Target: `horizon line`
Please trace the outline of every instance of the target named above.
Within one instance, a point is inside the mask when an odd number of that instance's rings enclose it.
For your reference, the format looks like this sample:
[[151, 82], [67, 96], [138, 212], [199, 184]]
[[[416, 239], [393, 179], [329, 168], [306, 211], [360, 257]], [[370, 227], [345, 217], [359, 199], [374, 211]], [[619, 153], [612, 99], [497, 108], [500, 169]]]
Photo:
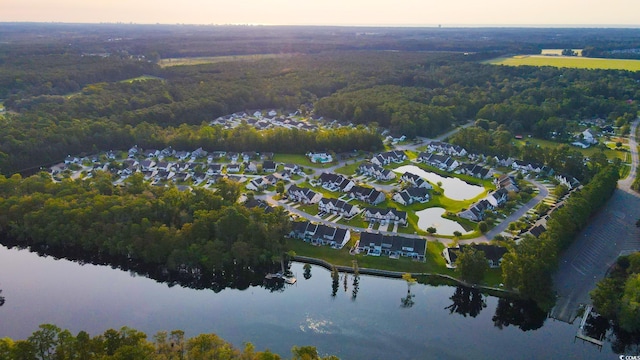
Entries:
[[640, 24], [444, 24], [446, 23], [438, 24], [280, 24], [258, 23], [211, 23], [207, 24], [203, 23], [158, 23], [136, 22], [124, 22], [120, 21], [110, 22], [75, 22], [53, 21], [0, 21], [0, 24], [41, 24], [64, 25], [135, 25], [158, 26], [224, 26], [267, 27], [321, 27], [386, 28], [460, 28], [550, 28], [548, 29], [560, 28], [564, 29], [579, 28], [583, 29], [590, 28], [599, 28], [604, 29], [608, 28], [625, 29], [640, 29]]

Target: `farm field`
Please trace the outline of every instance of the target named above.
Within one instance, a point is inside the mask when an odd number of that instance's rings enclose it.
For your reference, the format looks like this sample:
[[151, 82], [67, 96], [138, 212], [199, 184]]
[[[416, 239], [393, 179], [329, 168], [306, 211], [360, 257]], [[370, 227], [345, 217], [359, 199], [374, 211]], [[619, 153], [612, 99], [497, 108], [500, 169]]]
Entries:
[[173, 58], [162, 59], [158, 62], [161, 67], [179, 66], [185, 66], [207, 64], [236, 61], [251, 61], [274, 58], [290, 57], [295, 56], [292, 54], [257, 54], [252, 55], [240, 55], [224, 56], [202, 57], [195, 57]]
[[532, 66], [548, 66], [587, 69], [610, 69], [636, 71], [640, 71], [640, 60], [609, 59], [578, 57], [552, 56], [536, 55], [517, 55], [519, 56], [497, 58], [485, 61], [485, 64], [516, 66], [521, 66], [525, 65]]

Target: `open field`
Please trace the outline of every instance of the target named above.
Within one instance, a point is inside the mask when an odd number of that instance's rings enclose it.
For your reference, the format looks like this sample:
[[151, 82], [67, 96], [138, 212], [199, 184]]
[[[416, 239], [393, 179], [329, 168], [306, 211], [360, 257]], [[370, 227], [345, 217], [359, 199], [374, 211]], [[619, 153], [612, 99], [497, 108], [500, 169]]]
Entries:
[[[535, 138], [528, 138], [525, 140], [515, 140], [516, 146], [524, 146], [526, 142], [548, 148], [555, 148], [563, 145], [567, 145], [569, 144], [556, 142], [553, 141]], [[611, 159], [619, 158], [624, 162], [628, 162], [627, 156], [628, 152], [615, 150], [608, 147], [604, 152], [608, 159], [613, 160]], [[573, 149], [580, 151], [584, 156], [590, 157], [595, 153], [600, 151], [600, 147], [594, 146], [585, 149], [569, 145]]]
[[127, 83], [132, 83], [137, 81], [156, 80], [164, 80], [162, 78], [150, 75], [144, 75], [134, 78], [123, 80], [120, 82]]
[[296, 54], [256, 54], [254, 55], [245, 55], [225, 56], [203, 57], [168, 58], [160, 60], [158, 64], [162, 67], [177, 66], [183, 66], [207, 64], [237, 61], [251, 61], [274, 58], [286, 58], [294, 56]]
[[485, 61], [484, 63], [497, 65], [518, 66], [526, 65], [533, 66], [548, 66], [574, 68], [587, 69], [610, 69], [636, 71], [640, 71], [640, 60], [609, 59], [578, 57], [555, 56], [533, 55], [519, 55], [507, 58], [503, 57]]
[[[561, 56], [563, 51], [563, 49], [542, 49], [541, 51], [541, 55], [548, 55]], [[574, 52], [577, 53], [577, 56], [582, 56], [582, 49], [570, 49]]]

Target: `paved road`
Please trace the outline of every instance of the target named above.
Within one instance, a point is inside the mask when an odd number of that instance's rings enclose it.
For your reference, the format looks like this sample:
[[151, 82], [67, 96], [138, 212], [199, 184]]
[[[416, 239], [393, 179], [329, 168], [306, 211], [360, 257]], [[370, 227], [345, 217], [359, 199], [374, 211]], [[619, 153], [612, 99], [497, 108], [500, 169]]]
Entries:
[[510, 223], [516, 221], [525, 215], [528, 211], [532, 209], [545, 198], [549, 195], [549, 189], [537, 181], [529, 180], [532, 183], [539, 189], [539, 193], [532, 199], [520, 208], [511, 214], [492, 229], [482, 236], [476, 238], [459, 241], [459, 243], [465, 244], [489, 242], [497, 235], [505, 231]]
[[619, 185], [611, 198], [600, 212], [594, 216], [591, 222], [577, 237], [571, 246], [561, 256], [558, 270], [554, 276], [554, 286], [558, 297], [556, 305], [550, 314], [552, 318], [571, 323], [575, 320], [577, 311], [580, 304], [591, 303], [589, 292], [595, 288], [597, 282], [605, 276], [606, 272], [620, 254], [627, 253], [640, 250], [640, 228], [636, 227], [635, 223], [640, 217], [640, 195], [630, 190], [630, 186], [636, 173], [639, 161], [635, 136], [640, 119], [633, 123], [630, 140], [630, 144], [632, 151], [632, 172], [626, 179], [620, 180]]

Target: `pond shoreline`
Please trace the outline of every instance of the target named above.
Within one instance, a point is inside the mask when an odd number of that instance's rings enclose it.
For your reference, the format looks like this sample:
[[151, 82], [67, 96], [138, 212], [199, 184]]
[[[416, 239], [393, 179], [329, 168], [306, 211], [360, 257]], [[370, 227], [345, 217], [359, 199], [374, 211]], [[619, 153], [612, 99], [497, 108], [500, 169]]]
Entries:
[[[482, 285], [472, 284], [463, 281], [454, 277], [448, 275], [435, 273], [410, 273], [412, 277], [433, 278], [440, 280], [435, 282], [437, 284], [444, 282], [450, 285], [462, 286], [470, 288], [478, 289], [499, 297], [511, 297], [520, 298], [519, 293], [515, 291], [506, 289]], [[339, 265], [335, 265], [323, 259], [296, 255], [292, 257], [293, 261], [320, 266], [330, 271], [335, 267], [339, 272], [352, 273], [356, 273], [353, 267]], [[364, 268], [358, 267], [358, 274], [368, 275], [391, 278], [400, 278], [407, 272], [400, 272], [380, 269]], [[426, 284], [432, 284], [427, 281]]]

